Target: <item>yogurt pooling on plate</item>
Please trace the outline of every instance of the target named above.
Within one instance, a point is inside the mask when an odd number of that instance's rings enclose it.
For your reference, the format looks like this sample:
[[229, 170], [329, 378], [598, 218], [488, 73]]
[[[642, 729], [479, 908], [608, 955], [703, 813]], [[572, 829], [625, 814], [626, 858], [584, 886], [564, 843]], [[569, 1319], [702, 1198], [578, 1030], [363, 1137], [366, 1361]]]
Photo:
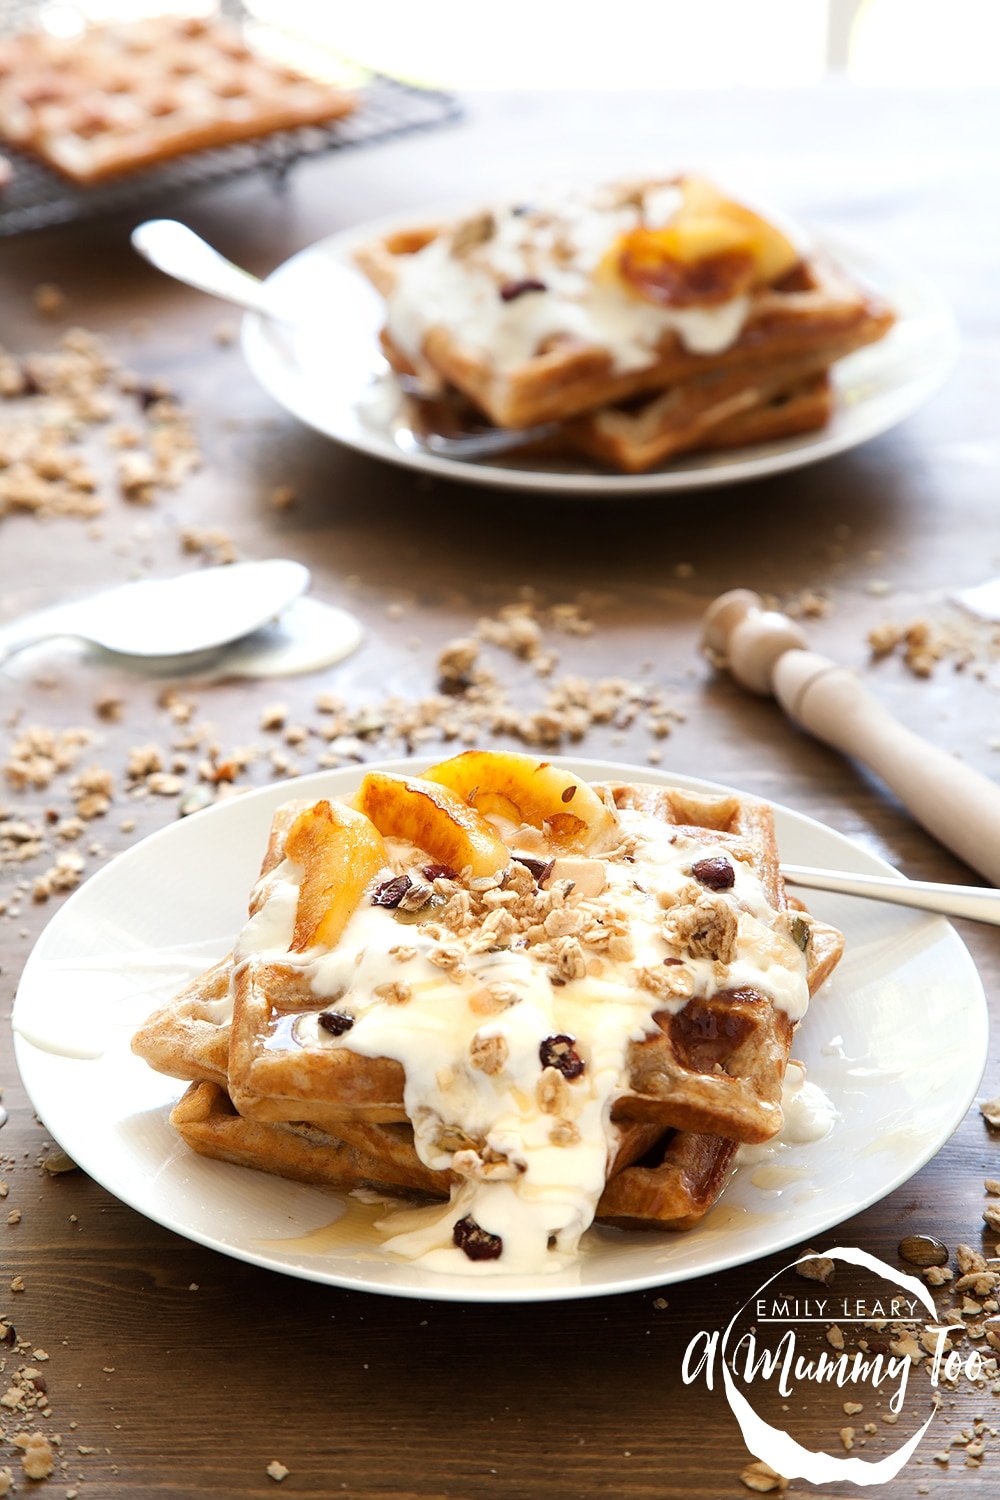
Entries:
[[[611, 1108], [630, 1088], [629, 1047], [657, 1029], [654, 1017], [728, 988], [752, 987], [797, 1023], [808, 1003], [807, 963], [788, 914], [774, 911], [753, 868], [722, 846], [678, 832], [648, 811], [617, 810], [609, 847], [582, 855], [552, 854], [539, 828], [491, 819], [511, 851], [510, 865], [494, 879], [469, 880], [432, 863], [427, 853], [404, 839], [386, 839], [388, 867], [351, 916], [335, 947], [291, 951], [303, 869], [288, 858], [266, 877], [236, 952], [240, 962], [290, 965], [303, 971], [317, 1003], [275, 1027], [282, 1046], [343, 1049], [362, 1058], [394, 1058], [405, 1071], [404, 1102], [419, 1159], [453, 1185], [448, 1204], [391, 1215], [384, 1222], [387, 1249], [437, 1271], [465, 1273], [557, 1271], [569, 1263], [594, 1216], [621, 1138]], [[679, 916], [696, 905], [705, 916], [703, 941], [689, 946]]]

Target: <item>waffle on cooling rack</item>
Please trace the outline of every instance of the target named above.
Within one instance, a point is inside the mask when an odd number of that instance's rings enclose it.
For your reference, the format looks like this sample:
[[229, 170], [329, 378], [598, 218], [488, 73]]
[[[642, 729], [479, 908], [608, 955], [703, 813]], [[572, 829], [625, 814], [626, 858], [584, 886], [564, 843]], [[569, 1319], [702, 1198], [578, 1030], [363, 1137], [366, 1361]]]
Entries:
[[0, 40], [0, 138], [27, 151], [81, 186], [93, 183], [188, 152], [338, 118], [354, 108], [354, 96], [248, 49], [240, 27], [226, 19], [163, 15], [133, 22], [88, 25], [81, 33], [63, 37], [38, 28]]
[[826, 256], [698, 177], [616, 184], [542, 203], [501, 205], [459, 222], [393, 232], [358, 249], [357, 262], [387, 301], [383, 346], [392, 366], [433, 388], [459, 391], [480, 416], [503, 428], [527, 428], [550, 421], [566, 425], [548, 448], [585, 454], [622, 471], [638, 472], [682, 452], [770, 440], [823, 425], [832, 410], [821, 379], [835, 361], [885, 335], [894, 320], [891, 310]]
[[557, 766], [525, 755], [466, 752], [415, 778], [369, 772], [351, 802], [290, 803], [277, 813], [250, 917], [231, 955], [148, 1020], [132, 1045], [154, 1068], [193, 1082], [171, 1119], [186, 1142], [202, 1154], [309, 1182], [429, 1202], [417, 1221], [386, 1221], [387, 1248], [441, 1270], [494, 1261], [496, 1270], [536, 1270], [567, 1261], [592, 1219], [629, 1227], [688, 1228], [715, 1202], [730, 1174], [737, 1142], [761, 1142], [780, 1130], [782, 1089], [792, 1036], [809, 998], [841, 956], [841, 935], [788, 905], [782, 886], [769, 807], [753, 800], [633, 784], [591, 786]]

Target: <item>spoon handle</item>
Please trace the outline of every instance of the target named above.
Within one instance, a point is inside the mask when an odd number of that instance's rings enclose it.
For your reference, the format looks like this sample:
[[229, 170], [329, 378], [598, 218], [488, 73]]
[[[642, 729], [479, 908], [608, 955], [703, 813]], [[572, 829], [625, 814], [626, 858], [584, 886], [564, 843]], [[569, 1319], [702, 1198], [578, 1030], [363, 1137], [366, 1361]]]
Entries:
[[131, 232], [133, 248], [155, 267], [178, 281], [247, 310], [286, 322], [270, 305], [263, 282], [229, 261], [186, 225], [170, 219], [159, 219], [143, 222]]
[[1000, 926], [1000, 890], [929, 882], [919, 882], [889, 877], [859, 876], [801, 866], [782, 864], [782, 873], [786, 882], [790, 885], [862, 897]]

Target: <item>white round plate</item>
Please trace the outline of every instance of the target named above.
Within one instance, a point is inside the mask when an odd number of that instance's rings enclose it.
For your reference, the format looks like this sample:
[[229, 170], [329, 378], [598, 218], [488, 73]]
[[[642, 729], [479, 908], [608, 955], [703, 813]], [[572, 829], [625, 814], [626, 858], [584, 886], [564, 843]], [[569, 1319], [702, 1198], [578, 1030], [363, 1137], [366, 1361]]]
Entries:
[[[870, 902], [815, 893], [811, 908], [845, 930], [845, 959], [813, 1003], [796, 1037], [794, 1052], [833, 1101], [840, 1117], [824, 1141], [785, 1149], [786, 1187], [769, 1190], [752, 1184], [752, 1168], [742, 1168], [703, 1223], [684, 1235], [591, 1228], [575, 1268], [542, 1276], [455, 1277], [423, 1270], [380, 1249], [355, 1213], [338, 1235], [323, 1233], [354, 1199], [199, 1157], [178, 1141], [166, 1117], [185, 1085], [154, 1073], [128, 1050], [131, 1033], [150, 1011], [227, 951], [241, 926], [274, 809], [289, 797], [340, 795], [353, 790], [366, 766], [312, 775], [242, 796], [173, 824], [116, 858], [71, 896], [48, 924], [24, 969], [14, 1012], [17, 1063], [33, 1104], [56, 1140], [91, 1176], [128, 1204], [175, 1232], [240, 1259], [319, 1282], [411, 1297], [476, 1301], [552, 1300], [622, 1292], [712, 1274], [818, 1235], [903, 1184], [941, 1148], [962, 1119], [978, 1088], [987, 1052], [987, 1016], [982, 986], [968, 951], [945, 920]], [[886, 874], [891, 867], [810, 818], [777, 806], [778, 848], [789, 861], [863, 873]], [[716, 784], [617, 764], [567, 758], [561, 763], [589, 779], [636, 779], [722, 792]], [[413, 760], [386, 767], [413, 770], [427, 763]]]
[[266, 279], [272, 305], [290, 321], [281, 323], [248, 313], [243, 321], [242, 347], [252, 373], [277, 402], [312, 428], [366, 454], [429, 474], [492, 486], [594, 497], [648, 494], [729, 485], [804, 466], [857, 446], [885, 432], [907, 417], [944, 382], [956, 358], [957, 337], [953, 316], [936, 291], [923, 280], [856, 247], [828, 237], [817, 238], [851, 273], [881, 293], [897, 310], [899, 320], [886, 338], [839, 362], [834, 369], [837, 397], [834, 418], [824, 430], [773, 443], [678, 459], [663, 468], [641, 475], [617, 475], [595, 470], [584, 461], [517, 456], [472, 461], [441, 457], [396, 443], [395, 430], [403, 417], [401, 392], [379, 351], [378, 334], [383, 322], [384, 302], [353, 263], [356, 247], [415, 221], [412, 217], [375, 222], [333, 235], [294, 255]]

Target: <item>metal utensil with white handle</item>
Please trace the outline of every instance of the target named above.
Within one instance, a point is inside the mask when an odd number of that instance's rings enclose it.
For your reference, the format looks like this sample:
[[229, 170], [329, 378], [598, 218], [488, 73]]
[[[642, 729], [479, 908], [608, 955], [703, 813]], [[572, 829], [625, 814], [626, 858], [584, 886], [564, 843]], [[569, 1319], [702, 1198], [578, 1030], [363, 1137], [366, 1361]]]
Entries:
[[1000, 890], [931, 882], [921, 882], [891, 877], [857, 875], [789, 864], [781, 864], [782, 876], [788, 885], [869, 899], [1000, 926]]

